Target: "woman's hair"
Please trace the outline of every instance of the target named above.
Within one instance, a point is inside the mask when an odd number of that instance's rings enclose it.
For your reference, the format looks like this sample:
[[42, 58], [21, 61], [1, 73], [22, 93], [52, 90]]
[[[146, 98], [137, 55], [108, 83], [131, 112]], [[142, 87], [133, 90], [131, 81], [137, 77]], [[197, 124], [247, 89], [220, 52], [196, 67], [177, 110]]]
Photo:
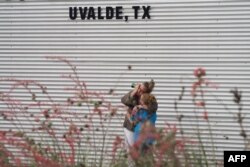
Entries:
[[145, 93], [151, 93], [152, 92], [155, 85], [155, 83], [153, 79], [149, 82], [143, 82], [143, 86], [145, 87], [144, 92]]
[[142, 100], [144, 104], [148, 106], [149, 104], [149, 106], [155, 103], [156, 103], [156, 99], [154, 95], [146, 93], [145, 93], [141, 96], [141, 100]]

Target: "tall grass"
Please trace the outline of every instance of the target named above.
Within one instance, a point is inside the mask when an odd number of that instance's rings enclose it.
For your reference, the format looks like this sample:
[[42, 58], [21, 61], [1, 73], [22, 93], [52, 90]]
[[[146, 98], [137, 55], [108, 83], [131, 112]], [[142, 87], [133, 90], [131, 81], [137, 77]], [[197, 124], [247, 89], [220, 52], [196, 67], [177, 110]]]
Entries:
[[[108, 146], [110, 126], [112, 119], [121, 119], [118, 110], [126, 111], [121, 105], [115, 106], [105, 98], [107, 95], [112, 96], [115, 90], [112, 90], [106, 94], [95, 91], [90, 91], [84, 81], [82, 81], [78, 74], [77, 69], [71, 62], [61, 57], [46, 57], [50, 61], [55, 61], [59, 63], [64, 63], [71, 72], [61, 75], [72, 83], [72, 87], [67, 87], [62, 91], [68, 91], [64, 101], [60, 102], [55, 100], [45, 85], [33, 80], [22, 80], [14, 78], [1, 78], [0, 82], [10, 84], [9, 90], [0, 93], [0, 100], [2, 107], [0, 113], [2, 118], [12, 128], [0, 130], [0, 166], [3, 167], [72, 167], [97, 167], [107, 166], [120, 167], [127, 166], [128, 157], [131, 157], [135, 167], [199, 167], [204, 166], [208, 167], [220, 166], [222, 161], [217, 159], [215, 154], [214, 135], [211, 126], [207, 104], [205, 98], [206, 94], [204, 88], [214, 85], [206, 79], [206, 70], [202, 68], [198, 68], [194, 70], [195, 79], [190, 87], [192, 88], [191, 94], [193, 110], [196, 120], [196, 135], [195, 139], [190, 139], [186, 136], [182, 122], [184, 117], [179, 106], [185, 95], [186, 88], [182, 87], [179, 97], [177, 97], [173, 104], [176, 115], [178, 126], [166, 123], [164, 128], [156, 128], [148, 124], [144, 125], [139, 139], [127, 154], [122, 137], [117, 135], [112, 142], [112, 150], [108, 152]], [[244, 117], [242, 113], [243, 106], [241, 101], [242, 97], [241, 92], [236, 89], [230, 91], [234, 97], [233, 101], [238, 107], [238, 111], [235, 117], [241, 130], [240, 134], [244, 140], [245, 148], [249, 146], [249, 139], [243, 125]], [[203, 114], [202, 121], [206, 122], [209, 130], [212, 152], [212, 156], [208, 156], [207, 149], [202, 140], [202, 134], [199, 125], [200, 118], [197, 113], [197, 110]], [[15, 96], [15, 92], [21, 89], [30, 100], [24, 100]], [[150, 145], [146, 145], [144, 141], [149, 138], [155, 141]], [[26, 128], [24, 122], [28, 122], [30, 128]], [[108, 165], [105, 158], [109, 158], [109, 163]], [[222, 104], [227, 111], [227, 105]]]

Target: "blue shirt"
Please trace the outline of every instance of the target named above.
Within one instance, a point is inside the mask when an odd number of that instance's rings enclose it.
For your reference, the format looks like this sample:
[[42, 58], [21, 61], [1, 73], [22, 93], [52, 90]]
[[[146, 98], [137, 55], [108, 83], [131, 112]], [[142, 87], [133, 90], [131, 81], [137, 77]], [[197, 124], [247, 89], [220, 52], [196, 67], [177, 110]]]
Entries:
[[143, 124], [147, 121], [151, 121], [150, 122], [154, 127], [155, 125], [155, 124], [157, 117], [156, 112], [150, 113], [149, 114], [148, 110], [142, 108], [137, 112], [136, 113], [131, 119], [134, 121], [138, 121], [137, 122], [134, 129], [134, 139], [135, 143], [139, 138], [139, 134], [140, 135], [142, 129], [141, 129]]

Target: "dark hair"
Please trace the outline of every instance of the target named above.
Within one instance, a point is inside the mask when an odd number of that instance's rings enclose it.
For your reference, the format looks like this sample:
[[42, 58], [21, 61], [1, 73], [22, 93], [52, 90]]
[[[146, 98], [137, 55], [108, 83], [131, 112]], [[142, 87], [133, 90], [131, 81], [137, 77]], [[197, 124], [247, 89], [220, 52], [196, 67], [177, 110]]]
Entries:
[[145, 93], [151, 93], [152, 92], [155, 85], [155, 83], [153, 79], [149, 82], [143, 82], [143, 86], [145, 87]]

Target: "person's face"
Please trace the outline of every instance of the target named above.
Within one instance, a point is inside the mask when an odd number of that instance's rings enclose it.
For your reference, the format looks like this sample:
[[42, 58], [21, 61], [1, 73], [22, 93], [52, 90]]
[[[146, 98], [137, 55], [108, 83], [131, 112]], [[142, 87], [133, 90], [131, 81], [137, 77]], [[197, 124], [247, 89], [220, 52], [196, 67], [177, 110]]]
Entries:
[[144, 85], [141, 83], [140, 82], [139, 87], [137, 93], [138, 96], [141, 96], [144, 92], [145, 94], [145, 89], [146, 89]]

